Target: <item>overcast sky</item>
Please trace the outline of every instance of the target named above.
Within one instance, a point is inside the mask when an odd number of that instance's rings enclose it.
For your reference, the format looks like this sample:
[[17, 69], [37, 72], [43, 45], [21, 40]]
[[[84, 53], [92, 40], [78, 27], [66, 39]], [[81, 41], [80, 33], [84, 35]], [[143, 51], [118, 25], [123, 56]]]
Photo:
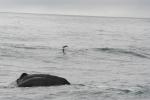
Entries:
[[99, 16], [106, 16], [125, 17], [149, 17], [150, 19], [150, 0], [0, 0], [0, 12], [16, 12], [35, 13], [40, 13], [59, 14], [63, 14], [76, 15], [80, 15]]

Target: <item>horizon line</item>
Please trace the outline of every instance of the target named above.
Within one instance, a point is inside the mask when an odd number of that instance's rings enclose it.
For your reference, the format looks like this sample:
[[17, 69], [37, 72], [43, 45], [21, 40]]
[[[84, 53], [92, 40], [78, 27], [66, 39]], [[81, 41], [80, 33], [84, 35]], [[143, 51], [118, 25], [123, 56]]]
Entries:
[[150, 19], [150, 17], [130, 17], [116, 16], [107, 16], [93, 15], [86, 15], [82, 14], [84, 15], [72, 14], [67, 14], [53, 13], [43, 13], [29, 12], [20, 12], [6, 11], [0, 11], [0, 13], [6, 13], [19, 14], [26, 14], [39, 15], [49, 15], [62, 16], [68, 16], [81, 17], [99, 17], [112, 18], [127, 18], [140, 19]]

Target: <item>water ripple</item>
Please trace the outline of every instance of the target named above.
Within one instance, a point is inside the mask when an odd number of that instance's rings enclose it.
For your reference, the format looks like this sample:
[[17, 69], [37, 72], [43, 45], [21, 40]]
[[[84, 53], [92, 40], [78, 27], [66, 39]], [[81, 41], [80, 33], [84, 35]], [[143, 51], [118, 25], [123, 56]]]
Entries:
[[125, 54], [135, 56], [137, 57], [150, 59], [149, 57], [141, 53], [135, 52], [137, 51], [132, 51], [124, 49], [114, 48], [94, 48], [95, 51], [99, 51], [104, 52], [115, 54]]

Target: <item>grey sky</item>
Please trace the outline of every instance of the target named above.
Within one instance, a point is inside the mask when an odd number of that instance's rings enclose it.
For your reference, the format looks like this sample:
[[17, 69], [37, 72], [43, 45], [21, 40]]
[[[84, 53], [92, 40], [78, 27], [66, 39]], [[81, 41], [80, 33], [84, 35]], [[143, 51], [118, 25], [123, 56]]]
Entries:
[[109, 16], [133, 17], [149, 17], [150, 19], [150, 12], [149, 14], [150, 8], [150, 0], [0, 0], [0, 12], [10, 12], [8, 11], [14, 12], [41, 13], [60, 14], [79, 15], [83, 15], [100, 16]]

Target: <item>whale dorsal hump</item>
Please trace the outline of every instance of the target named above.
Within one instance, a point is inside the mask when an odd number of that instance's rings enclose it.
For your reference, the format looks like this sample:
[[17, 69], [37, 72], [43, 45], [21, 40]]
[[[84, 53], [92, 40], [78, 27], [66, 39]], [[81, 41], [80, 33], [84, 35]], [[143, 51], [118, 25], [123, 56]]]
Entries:
[[28, 75], [27, 73], [22, 73], [20, 77], [21, 80], [22, 78]]

